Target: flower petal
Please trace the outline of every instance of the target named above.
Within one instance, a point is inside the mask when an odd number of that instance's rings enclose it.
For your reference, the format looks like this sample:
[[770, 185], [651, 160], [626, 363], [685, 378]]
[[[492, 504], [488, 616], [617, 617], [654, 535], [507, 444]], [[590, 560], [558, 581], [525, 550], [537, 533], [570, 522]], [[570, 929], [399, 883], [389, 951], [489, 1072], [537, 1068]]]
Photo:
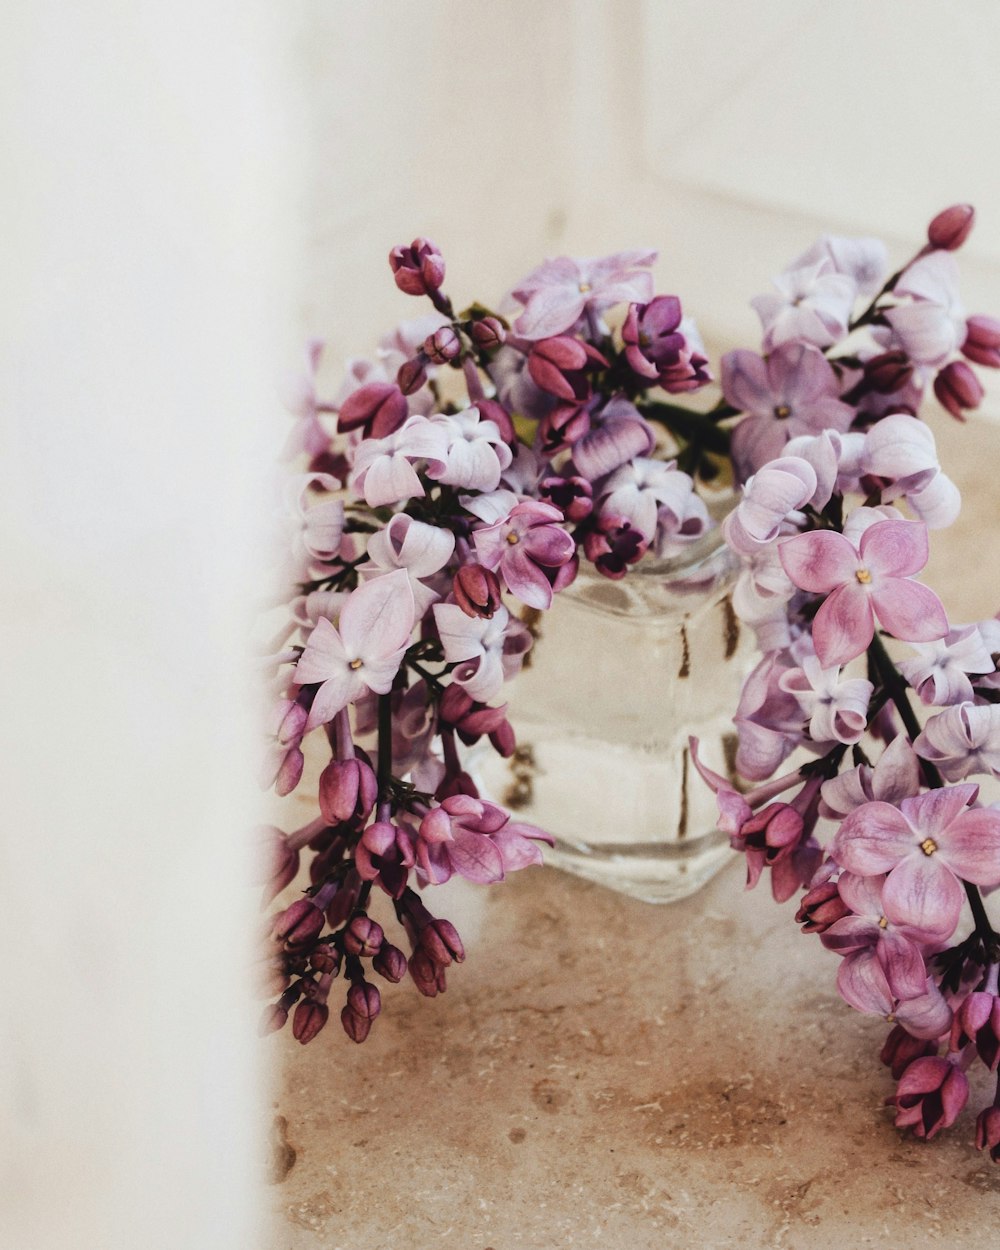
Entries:
[[831, 668], [845, 664], [864, 652], [874, 637], [874, 620], [871, 598], [858, 582], [839, 585], [820, 606], [813, 623], [813, 642], [817, 656], [824, 668]]
[[850, 543], [842, 534], [827, 530], [809, 532], [781, 541], [778, 546], [779, 557], [786, 573], [793, 583], [801, 589], [817, 593], [830, 592], [840, 585], [854, 580], [858, 567], [858, 555]]
[[944, 607], [936, 594], [927, 587], [917, 582], [901, 578], [887, 578], [871, 591], [872, 604], [882, 626], [895, 637], [908, 642], [930, 642], [944, 637], [950, 629]]
[[413, 628], [415, 609], [410, 580], [404, 568], [366, 582], [351, 593], [343, 607], [340, 618], [340, 631], [346, 651], [368, 664], [386, 660], [407, 643]]
[[949, 824], [941, 844], [940, 853], [945, 862], [964, 879], [974, 884], [989, 887], [1000, 886], [1000, 811], [989, 808], [966, 810]]
[[929, 553], [927, 529], [923, 522], [900, 520], [886, 520], [875, 524], [866, 529], [860, 539], [859, 550], [863, 564], [874, 573], [896, 578], [907, 577], [919, 572], [926, 564]]
[[916, 847], [917, 839], [908, 821], [896, 807], [884, 802], [874, 801], [857, 808], [845, 818], [833, 840], [831, 850], [834, 859], [849, 872], [862, 876], [870, 876], [891, 870]]
[[907, 856], [889, 874], [883, 892], [883, 904], [896, 922], [942, 936], [942, 940], [953, 933], [959, 921], [964, 895], [960, 882], [939, 854], [926, 855], [919, 852]]

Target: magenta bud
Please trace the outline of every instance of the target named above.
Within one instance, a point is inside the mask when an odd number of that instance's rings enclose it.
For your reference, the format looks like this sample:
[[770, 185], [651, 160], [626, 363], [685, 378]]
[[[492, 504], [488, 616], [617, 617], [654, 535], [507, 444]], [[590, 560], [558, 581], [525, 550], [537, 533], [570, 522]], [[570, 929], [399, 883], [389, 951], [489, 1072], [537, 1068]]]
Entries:
[[293, 1017], [292, 1031], [295, 1039], [304, 1045], [315, 1038], [325, 1025], [329, 1017], [329, 1010], [326, 1004], [313, 1001], [302, 1001], [297, 1005]]
[[970, 1043], [974, 1044], [978, 1055], [990, 1071], [996, 1071], [1000, 1065], [1000, 997], [987, 992], [974, 992], [968, 996], [956, 1010], [951, 1032], [951, 1049], [958, 1051]]
[[889, 1034], [880, 1054], [880, 1061], [890, 1069], [892, 1077], [898, 1081], [909, 1065], [916, 1059], [935, 1055], [937, 1050], [936, 1043], [923, 1039], [915, 1038], [899, 1025], [895, 1025]]
[[1000, 320], [986, 315], [975, 315], [966, 321], [967, 334], [961, 350], [964, 355], [975, 363], [989, 368], [1000, 368]]
[[514, 755], [516, 748], [516, 738], [514, 730], [508, 721], [504, 721], [499, 727], [488, 735], [490, 743], [500, 756], [504, 758], [510, 758]]
[[316, 907], [311, 898], [301, 898], [294, 902], [276, 918], [273, 931], [275, 937], [289, 946], [305, 946], [319, 936], [324, 924], [324, 912]]
[[374, 957], [381, 947], [384, 939], [383, 928], [364, 913], [353, 916], [344, 933], [344, 947], [348, 954], [366, 958]]
[[297, 786], [301, 778], [304, 767], [304, 754], [298, 746], [292, 746], [287, 752], [277, 772], [274, 783], [275, 792], [278, 797], [284, 797], [291, 793]]
[[445, 263], [435, 244], [424, 238], [417, 237], [409, 247], [397, 246], [389, 252], [389, 262], [398, 288], [405, 293], [416, 296], [425, 295], [440, 288], [445, 276]]
[[377, 779], [371, 767], [360, 759], [354, 758], [346, 760], [332, 760], [324, 769], [319, 780], [319, 807], [324, 819], [332, 824], [354, 821], [362, 823], [367, 819], [373, 808], [377, 797]]
[[347, 1006], [355, 1014], [365, 1019], [373, 1020], [379, 1015], [381, 1008], [381, 996], [376, 986], [364, 980], [358, 980], [352, 984], [347, 994]]
[[296, 877], [299, 866], [299, 852], [288, 844], [287, 836], [275, 826], [263, 826], [258, 830], [259, 842], [259, 867], [256, 876], [258, 883], [265, 887], [266, 901], [269, 902], [287, 886]]
[[559, 508], [568, 520], [576, 522], [582, 520], [593, 511], [593, 486], [587, 479], [577, 476], [566, 477], [552, 476], [544, 479], [540, 482], [539, 493], [541, 498]]
[[407, 959], [402, 951], [390, 943], [384, 941], [373, 961], [372, 966], [377, 973], [387, 980], [393, 983], [399, 983], [406, 974], [407, 966]]
[[788, 804], [777, 802], [769, 805], [746, 820], [733, 840], [735, 849], [764, 851], [767, 864], [771, 864], [791, 853], [800, 841], [804, 826], [802, 816]]
[[591, 387], [587, 373], [597, 367], [607, 367], [608, 361], [592, 346], [570, 335], [564, 334], [537, 341], [528, 356], [527, 369], [533, 381], [542, 389], [564, 400], [580, 403], [590, 399]]
[[397, 385], [389, 383], [368, 383], [352, 393], [340, 407], [337, 420], [338, 432], [345, 433], [361, 427], [368, 437], [383, 438], [397, 430], [407, 418], [409, 412], [405, 396]]
[[477, 399], [475, 405], [479, 412], [482, 420], [492, 421], [497, 427], [504, 442], [513, 446], [517, 438], [516, 433], [511, 416], [499, 401], [492, 399]]
[[453, 592], [457, 604], [467, 616], [491, 619], [502, 603], [500, 584], [495, 574], [480, 564], [470, 564], [461, 567], [455, 575], [453, 581]]
[[895, 1106], [897, 1111], [895, 1122], [897, 1128], [912, 1128], [916, 1136], [930, 1140], [942, 1129], [951, 1126], [965, 1107], [969, 1094], [968, 1081], [964, 1073], [949, 1060], [941, 1057], [925, 1057], [916, 1059], [908, 1066], [900, 1079], [895, 1096], [886, 1099], [886, 1105]]
[[934, 381], [933, 387], [935, 395], [944, 408], [954, 417], [959, 420], [964, 420], [964, 410], [977, 408], [982, 399], [984, 392], [978, 378], [970, 366], [963, 361], [952, 361], [939, 371]]
[[266, 1036], [283, 1028], [288, 1018], [288, 1011], [279, 1003], [273, 1003], [264, 1008], [258, 1024], [258, 1033], [261, 1037]]
[[341, 961], [341, 953], [338, 948], [329, 943], [323, 943], [315, 948], [310, 955], [310, 964], [319, 973], [336, 977]]
[[427, 337], [423, 345], [423, 350], [428, 360], [437, 365], [444, 365], [456, 359], [461, 355], [462, 347], [461, 339], [452, 325], [446, 325], [439, 328]]
[[469, 325], [468, 330], [471, 339], [480, 350], [489, 351], [499, 347], [506, 341], [506, 330], [498, 318], [491, 316], [487, 316], [479, 320], [474, 321]]
[[474, 701], [464, 688], [456, 683], [452, 683], [446, 689], [440, 700], [439, 711], [441, 720], [447, 724], [456, 725], [474, 708]]
[[416, 987], [421, 994], [428, 997], [434, 997], [446, 990], [446, 983], [443, 965], [437, 964], [422, 947], [418, 946], [411, 956], [408, 963], [408, 971]]
[[424, 353], [420, 352], [414, 357], [403, 364], [397, 372], [397, 383], [401, 391], [406, 397], [419, 390], [427, 382]]
[[833, 924], [850, 913], [850, 909], [843, 900], [835, 883], [828, 881], [820, 884], [809, 890], [802, 898], [800, 906], [795, 916], [795, 923], [802, 925], [802, 933], [823, 933]]
[[465, 958], [464, 947], [457, 931], [449, 921], [442, 919], [434, 919], [420, 931], [419, 944], [436, 963], [445, 966], [453, 961], [462, 962]]
[[975, 1143], [978, 1150], [988, 1149], [992, 1162], [1000, 1163], [1000, 1106], [992, 1106], [983, 1110], [977, 1118]]
[[342, 1009], [340, 1017], [343, 1029], [351, 1040], [359, 1044], [365, 1041], [370, 1032], [372, 1024], [371, 1019], [360, 1016], [349, 1007], [345, 1005]]
[[864, 374], [865, 380], [870, 389], [880, 394], [891, 394], [902, 389], [912, 378], [913, 366], [907, 353], [898, 349], [883, 353], [870, 359], [864, 366]]
[[956, 250], [963, 245], [971, 232], [975, 219], [975, 210], [970, 204], [955, 204], [935, 215], [928, 228], [928, 242], [933, 249], [951, 251]]

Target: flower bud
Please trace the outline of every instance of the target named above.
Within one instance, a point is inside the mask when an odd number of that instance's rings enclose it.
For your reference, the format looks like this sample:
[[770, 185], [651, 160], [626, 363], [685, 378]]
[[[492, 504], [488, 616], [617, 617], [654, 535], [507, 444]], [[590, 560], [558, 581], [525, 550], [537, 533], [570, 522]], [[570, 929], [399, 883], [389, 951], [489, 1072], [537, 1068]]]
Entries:
[[258, 1022], [258, 1035], [263, 1037], [284, 1027], [288, 1017], [288, 1011], [279, 1003], [273, 1003], [265, 1007]]
[[834, 923], [850, 913], [850, 909], [843, 900], [835, 883], [828, 880], [812, 888], [802, 897], [800, 906], [795, 916], [795, 923], [802, 925], [802, 933], [823, 933]]
[[491, 619], [502, 603], [500, 584], [495, 574], [480, 564], [470, 564], [461, 567], [455, 575], [453, 581], [453, 592], [457, 604], [467, 616]]
[[899, 1082], [896, 1095], [885, 1100], [887, 1105], [895, 1106], [897, 1110], [895, 1124], [897, 1128], [911, 1127], [916, 1136], [930, 1140], [942, 1129], [954, 1123], [968, 1101], [969, 1087], [965, 1074], [949, 1060], [941, 1057], [916, 1058], [906, 1069]]
[[880, 1061], [890, 1069], [893, 1079], [898, 1081], [910, 1064], [916, 1059], [936, 1055], [937, 1045], [931, 1041], [914, 1037], [897, 1023], [890, 1032], [880, 1053]]
[[944, 408], [956, 419], [964, 420], [964, 410], [977, 408], [982, 399], [984, 392], [977, 376], [966, 362], [956, 360], [945, 366], [936, 376], [933, 386], [935, 395]]
[[966, 321], [967, 336], [960, 350], [970, 360], [985, 367], [1000, 368], [1000, 320], [986, 315], [975, 315]]
[[568, 334], [562, 334], [538, 341], [532, 347], [527, 364], [528, 373], [537, 386], [561, 399], [580, 403], [591, 399], [591, 386], [587, 373], [595, 368], [608, 366], [608, 361], [592, 346]]
[[1000, 1106], [992, 1106], [983, 1110], [977, 1118], [975, 1143], [978, 1150], [988, 1149], [992, 1161], [1000, 1164]]
[[331, 824], [353, 821], [363, 823], [368, 817], [376, 801], [378, 788], [375, 773], [369, 765], [360, 759], [354, 758], [347, 760], [333, 760], [324, 768], [319, 781], [319, 807], [324, 819]]
[[775, 802], [753, 814], [742, 824], [737, 834], [732, 835], [731, 840], [735, 850], [755, 850], [764, 852], [767, 863], [771, 864], [791, 853], [801, 839], [804, 828], [803, 817], [790, 804]]
[[403, 364], [397, 372], [397, 383], [403, 395], [407, 396], [416, 392], [427, 382], [424, 353], [420, 352], [414, 357]]
[[968, 995], [955, 1012], [951, 1036], [951, 1049], [958, 1051], [968, 1044], [974, 1044], [979, 1057], [990, 1071], [996, 1071], [1000, 1065], [1000, 997], [987, 992], [975, 992]]
[[506, 341], [506, 330], [498, 318], [490, 316], [469, 323], [468, 331], [471, 339], [480, 350], [489, 351], [499, 347]]
[[408, 416], [408, 407], [405, 397], [399, 387], [390, 383], [369, 383], [357, 389], [340, 406], [337, 419], [338, 432], [345, 433], [361, 427], [367, 437], [385, 438], [400, 427]]
[[398, 288], [405, 293], [416, 296], [425, 295], [440, 288], [445, 276], [445, 263], [435, 244], [429, 240], [419, 237], [409, 247], [397, 246], [389, 252], [389, 262]]
[[438, 365], [444, 365], [460, 356], [462, 349], [461, 339], [452, 325], [446, 325], [439, 328], [427, 337], [423, 345], [423, 351], [429, 361]]
[[314, 904], [311, 898], [305, 897], [295, 901], [276, 918], [273, 931], [275, 937], [289, 946], [304, 946], [318, 937], [323, 928], [324, 920], [323, 911]]
[[294, 1011], [292, 1028], [295, 1039], [304, 1045], [315, 1038], [325, 1025], [329, 1017], [329, 1010], [326, 1004], [313, 1001], [301, 1001]]
[[863, 368], [865, 381], [870, 389], [880, 394], [891, 394], [900, 390], [908, 384], [913, 375], [913, 366], [907, 353], [899, 349], [883, 353], [868, 360]]
[[372, 966], [377, 973], [392, 983], [399, 983], [405, 975], [407, 970], [407, 959], [402, 951], [390, 943], [384, 942], [373, 961]]
[[354, 1013], [360, 1017], [369, 1020], [373, 1020], [379, 1015], [381, 1008], [381, 996], [376, 986], [364, 980], [358, 980], [353, 983], [347, 993], [347, 1007]]
[[344, 933], [344, 947], [348, 954], [366, 958], [374, 957], [381, 947], [384, 939], [383, 928], [364, 913], [353, 916]]
[[453, 961], [462, 962], [465, 958], [465, 951], [457, 930], [449, 921], [442, 919], [434, 919], [420, 931], [419, 944], [438, 965], [446, 966]]
[[955, 204], [935, 215], [928, 228], [928, 242], [932, 248], [947, 251], [957, 250], [966, 241], [974, 225], [975, 213], [973, 206], [966, 204]]
[[560, 509], [568, 520], [575, 522], [582, 520], [593, 511], [593, 486], [587, 479], [579, 476], [564, 477], [550, 476], [541, 481], [538, 494], [544, 501], [549, 502]]
[[497, 427], [504, 442], [512, 446], [516, 441], [516, 432], [510, 415], [499, 401], [492, 399], [477, 399], [475, 405], [479, 412], [482, 420], [492, 421]]
[[296, 788], [301, 778], [304, 767], [304, 754], [298, 746], [292, 746], [287, 752], [277, 772], [274, 783], [275, 792], [278, 797], [285, 797]]
[[258, 831], [258, 869], [255, 875], [257, 882], [265, 887], [265, 901], [269, 902], [281, 892], [296, 876], [299, 868], [299, 851], [289, 846], [287, 836], [275, 826], [262, 826]]
[[446, 984], [444, 967], [433, 960], [426, 950], [418, 946], [410, 957], [408, 964], [408, 971], [418, 991], [424, 996], [433, 997], [446, 990]]
[[310, 954], [310, 964], [319, 973], [331, 976], [336, 976], [341, 962], [341, 954], [338, 948], [329, 943], [324, 943], [317, 946]]
[[343, 1029], [350, 1039], [359, 1044], [365, 1041], [371, 1030], [372, 1021], [366, 1017], [362, 1017], [345, 1005], [342, 1009], [340, 1017]]

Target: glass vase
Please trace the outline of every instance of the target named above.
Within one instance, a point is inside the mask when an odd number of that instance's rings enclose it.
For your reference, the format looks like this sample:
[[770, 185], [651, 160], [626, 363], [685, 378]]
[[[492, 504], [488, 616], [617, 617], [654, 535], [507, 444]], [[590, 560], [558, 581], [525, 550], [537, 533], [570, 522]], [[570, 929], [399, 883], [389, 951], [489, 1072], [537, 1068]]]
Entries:
[[716, 527], [674, 558], [643, 560], [620, 581], [611, 581], [583, 566], [575, 583], [556, 597], [552, 609], [529, 620], [538, 636], [528, 664], [509, 688], [509, 716], [519, 743], [512, 759], [483, 758], [480, 774], [485, 790], [521, 819], [541, 826], [556, 838], [545, 862], [643, 900], [660, 903], [682, 899], [701, 887], [733, 857], [726, 836], [716, 831], [716, 798], [692, 765], [689, 736], [699, 738], [699, 758], [715, 771], [733, 778], [736, 741], [732, 718], [753, 653], [752, 635], [740, 628], [729, 597], [737, 568]]

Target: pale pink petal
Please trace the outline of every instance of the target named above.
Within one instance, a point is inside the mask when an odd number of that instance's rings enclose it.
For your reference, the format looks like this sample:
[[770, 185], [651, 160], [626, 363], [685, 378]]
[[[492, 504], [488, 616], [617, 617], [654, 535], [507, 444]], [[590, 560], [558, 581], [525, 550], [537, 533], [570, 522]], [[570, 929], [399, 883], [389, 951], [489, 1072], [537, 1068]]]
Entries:
[[786, 573], [794, 584], [801, 589], [816, 593], [829, 592], [841, 584], [855, 579], [859, 561], [857, 553], [848, 541], [840, 534], [833, 531], [813, 531], [781, 541], [778, 546], [779, 557]]
[[965, 810], [949, 823], [940, 848], [940, 855], [949, 866], [964, 879], [976, 885], [991, 887], [1000, 886], [1000, 811], [988, 808]]
[[412, 589], [406, 571], [401, 569], [364, 583], [350, 594], [341, 612], [340, 631], [345, 648], [350, 653], [350, 658], [373, 664], [394, 654], [408, 642], [413, 627], [415, 610]]
[[820, 607], [813, 621], [813, 641], [817, 656], [825, 669], [845, 664], [866, 650], [874, 635], [874, 620], [871, 598], [858, 582], [849, 582], [839, 586], [829, 595]]
[[900, 578], [887, 578], [871, 591], [871, 602], [882, 626], [894, 637], [911, 642], [927, 642], [942, 638], [948, 633], [949, 625], [944, 607], [936, 594], [926, 586], [912, 580]]
[[860, 538], [859, 549], [861, 561], [872, 573], [886, 577], [901, 578], [910, 576], [920, 571], [926, 564], [929, 553], [927, 529], [922, 521], [888, 520], [873, 525], [866, 529]]
[[918, 852], [906, 856], [889, 874], [883, 892], [884, 904], [899, 922], [920, 930], [941, 934], [943, 939], [953, 933], [959, 921], [964, 895], [963, 889], [954, 874], [938, 854], [927, 855]]
[[313, 702], [305, 728], [307, 732], [319, 725], [329, 722], [345, 707], [366, 692], [367, 686], [359, 674], [345, 667], [342, 671], [325, 681], [319, 688]]
[[425, 491], [415, 470], [403, 455], [397, 453], [377, 457], [364, 473], [362, 490], [366, 502], [373, 508], [413, 498], [424, 497]]
[[508, 551], [501, 561], [501, 571], [508, 587], [527, 606], [546, 611], [551, 605], [553, 597], [552, 587], [545, 576], [525, 551], [521, 550], [521, 543], [513, 547], [508, 547]]
[[549, 286], [535, 291], [529, 296], [523, 311], [514, 323], [514, 330], [525, 339], [537, 340], [560, 334], [571, 327], [582, 314], [585, 304], [585, 294], [568, 286]]
[[869, 876], [889, 871], [914, 849], [917, 840], [909, 823], [898, 809], [887, 803], [877, 801], [864, 804], [846, 817], [834, 838], [831, 849], [833, 857], [842, 867], [855, 874]]
[[466, 833], [461, 835], [447, 847], [447, 855], [454, 870], [469, 881], [485, 884], [498, 882], [504, 879], [504, 867], [500, 851], [492, 839], [484, 835], [472, 833]]
[[880, 917], [883, 911], [881, 898], [884, 876], [860, 876], [850, 872], [843, 872], [838, 880], [837, 885], [841, 897], [850, 909], [859, 916], [872, 917]]
[[960, 785], [933, 789], [920, 796], [904, 799], [900, 804], [901, 811], [913, 831], [917, 842], [927, 837], [937, 838], [977, 798], [979, 787], [974, 783], [965, 783]]
[[766, 364], [762, 357], [749, 350], [739, 349], [724, 354], [721, 363], [721, 378], [723, 393], [727, 403], [739, 410], [761, 416], [770, 417], [774, 404]]
[[898, 1022], [914, 1037], [933, 1040], [940, 1037], [950, 1029], [952, 1020], [952, 1013], [940, 991], [933, 981], [928, 980], [925, 986], [925, 991], [921, 996], [898, 1003], [894, 1013]]
[[879, 942], [882, 932], [876, 920], [866, 915], [852, 915], [843, 917], [832, 924], [821, 936], [822, 943], [826, 948], [841, 954], [847, 954], [861, 949], [872, 948]]
[[872, 948], [854, 952], [846, 957], [839, 968], [836, 981], [838, 991], [847, 1003], [861, 1012], [886, 1015], [891, 1012], [893, 1004], [892, 997], [885, 974]]
[[925, 991], [927, 980], [927, 970], [922, 953], [916, 944], [892, 929], [886, 929], [883, 933], [876, 950], [876, 955], [883, 970], [893, 996], [899, 999], [911, 999], [922, 995]]
[[296, 665], [293, 680], [298, 684], [309, 684], [326, 680], [345, 670], [349, 659], [338, 631], [327, 618], [321, 617], [309, 636], [304, 649]]

